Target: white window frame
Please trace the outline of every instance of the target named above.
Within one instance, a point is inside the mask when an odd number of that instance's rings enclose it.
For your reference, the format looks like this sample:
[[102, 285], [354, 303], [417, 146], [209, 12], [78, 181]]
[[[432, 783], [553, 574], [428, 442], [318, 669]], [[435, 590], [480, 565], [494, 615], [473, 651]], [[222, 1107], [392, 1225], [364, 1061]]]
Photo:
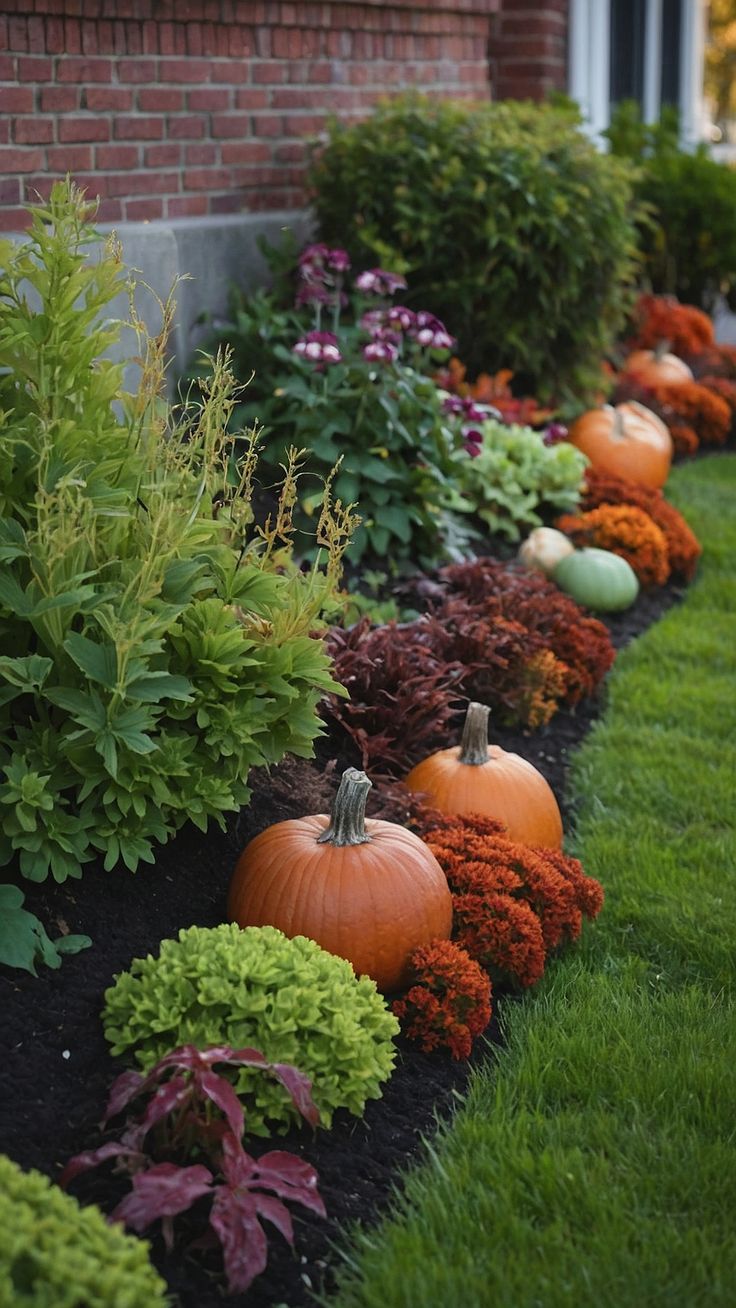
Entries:
[[[580, 105], [588, 131], [598, 141], [610, 122], [610, 0], [570, 0], [569, 21], [569, 93]], [[704, 138], [705, 122], [703, 103], [703, 67], [706, 13], [705, 0], [683, 0], [680, 57], [680, 115], [682, 143], [691, 147]], [[643, 109], [645, 121], [652, 122], [659, 117], [662, 21], [662, 0], [646, 0]]]

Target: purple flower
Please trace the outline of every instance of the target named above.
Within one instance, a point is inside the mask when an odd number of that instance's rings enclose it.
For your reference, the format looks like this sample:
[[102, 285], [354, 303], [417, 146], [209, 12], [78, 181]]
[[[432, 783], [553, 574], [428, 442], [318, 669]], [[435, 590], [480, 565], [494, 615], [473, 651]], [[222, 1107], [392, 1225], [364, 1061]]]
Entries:
[[400, 331], [412, 333], [415, 327], [416, 321], [416, 316], [412, 310], [404, 306], [393, 306], [387, 310], [387, 318], [390, 325]]
[[298, 290], [296, 298], [296, 306], [301, 307], [308, 305], [330, 306], [334, 304], [334, 294], [328, 290], [325, 285], [317, 282], [306, 281]]
[[364, 359], [369, 362], [394, 362], [398, 357], [398, 346], [389, 340], [375, 339], [364, 347], [363, 352]]
[[560, 423], [555, 422], [550, 424], [544, 429], [543, 436], [543, 442], [545, 446], [553, 446], [566, 440], [568, 434], [568, 430], [566, 426]]
[[359, 292], [388, 296], [393, 295], [398, 289], [406, 289], [407, 285], [405, 278], [397, 274], [379, 268], [375, 268], [360, 273], [355, 282], [355, 287]]
[[466, 452], [472, 457], [477, 457], [481, 452], [483, 437], [482, 433], [479, 429], [468, 426], [463, 429], [463, 446]]
[[372, 336], [374, 336], [386, 329], [386, 311], [382, 309], [367, 310], [362, 316], [360, 320], [360, 326]]
[[416, 314], [414, 327], [411, 333], [418, 344], [425, 348], [440, 349], [451, 349], [455, 344], [455, 338], [451, 337], [442, 322], [428, 311], [420, 311]]
[[302, 357], [323, 367], [328, 364], [336, 364], [342, 361], [342, 357], [338, 348], [337, 338], [331, 333], [326, 332], [312, 331], [298, 341], [293, 347], [293, 352]]
[[488, 406], [480, 406], [476, 404], [472, 397], [449, 394], [443, 399], [443, 408], [445, 412], [462, 417], [469, 422], [481, 422], [489, 416], [493, 416], [497, 412]]
[[323, 283], [332, 284], [333, 280], [329, 273], [344, 274], [350, 267], [350, 261], [346, 251], [339, 248], [331, 248], [324, 244], [317, 243], [307, 246], [302, 252], [298, 261], [300, 275], [303, 281], [310, 283]]

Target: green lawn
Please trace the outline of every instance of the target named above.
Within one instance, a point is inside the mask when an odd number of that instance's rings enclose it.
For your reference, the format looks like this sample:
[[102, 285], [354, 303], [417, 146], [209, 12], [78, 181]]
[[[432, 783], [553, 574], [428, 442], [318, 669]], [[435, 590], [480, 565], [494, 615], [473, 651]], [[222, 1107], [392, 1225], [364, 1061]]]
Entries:
[[576, 757], [574, 790], [580, 805], [575, 851], [606, 887], [607, 905], [580, 945], [553, 964], [543, 984], [520, 1004], [508, 1006], [508, 1049], [475, 1076], [464, 1108], [428, 1149], [425, 1163], [411, 1174], [391, 1220], [348, 1245], [342, 1288], [330, 1308], [607, 1308], [712, 1308], [736, 1303], [736, 1022], [733, 987], [736, 954], [736, 456], [727, 454], [675, 470], [667, 489], [705, 545], [701, 573], [683, 602], [620, 656], [610, 681], [609, 708]]

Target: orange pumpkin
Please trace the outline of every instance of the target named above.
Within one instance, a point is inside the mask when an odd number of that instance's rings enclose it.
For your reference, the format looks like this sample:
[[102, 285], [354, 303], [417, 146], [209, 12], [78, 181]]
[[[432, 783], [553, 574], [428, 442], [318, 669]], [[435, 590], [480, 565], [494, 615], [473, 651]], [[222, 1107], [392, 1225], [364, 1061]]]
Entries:
[[431, 851], [418, 836], [395, 823], [365, 817], [365, 803], [371, 784], [365, 773], [351, 768], [344, 772], [330, 819], [325, 814], [284, 821], [268, 828], [248, 844], [239, 860], [229, 889], [228, 916], [241, 926], [273, 925], [290, 937], [304, 934], [332, 953], [349, 960], [357, 975], [368, 974], [383, 991], [393, 991], [409, 980], [409, 956], [420, 946], [451, 935], [452, 905], [447, 879]]
[[460, 814], [476, 813], [504, 822], [511, 839], [523, 844], [561, 849], [563, 833], [560, 811], [550, 786], [538, 770], [520, 756], [488, 743], [488, 707], [472, 702], [468, 708], [461, 744], [435, 753], [413, 768], [404, 782], [412, 792], [428, 794], [434, 807], [445, 813]]
[[668, 342], [662, 342], [653, 350], [637, 350], [628, 357], [624, 366], [625, 373], [634, 375], [646, 384], [653, 385], [661, 383], [679, 383], [693, 380], [693, 373], [687, 364], [676, 355], [668, 351]]
[[625, 478], [638, 484], [653, 488], [662, 488], [669, 474], [673, 451], [673, 443], [668, 427], [658, 416], [635, 400], [612, 407], [608, 405], [584, 413], [571, 427], [568, 436], [569, 441], [588, 457], [594, 469], [607, 474]]

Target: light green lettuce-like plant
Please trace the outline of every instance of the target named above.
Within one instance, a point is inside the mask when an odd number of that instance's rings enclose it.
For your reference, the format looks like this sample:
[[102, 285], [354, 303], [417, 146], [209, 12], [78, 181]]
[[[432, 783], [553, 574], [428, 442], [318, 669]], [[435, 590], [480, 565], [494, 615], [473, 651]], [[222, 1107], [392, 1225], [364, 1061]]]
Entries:
[[[324, 1125], [329, 1127], [335, 1110], [341, 1107], [360, 1117], [367, 1099], [381, 1096], [381, 1084], [392, 1072], [395, 1055], [393, 1040], [400, 1027], [370, 977], [356, 977], [350, 964], [302, 936], [290, 939], [274, 927], [239, 928], [235, 923], [211, 928], [192, 927], [181, 931], [177, 939], [163, 940], [159, 956], [136, 959], [105, 993], [104, 1030], [115, 1056], [132, 1050], [144, 1072], [178, 1045], [193, 1044], [200, 1048], [216, 1045], [258, 1048], [270, 1062], [293, 1063], [312, 1080], [312, 1094]], [[284, 1088], [246, 1068], [233, 1072], [234, 1085], [245, 1106], [248, 1132], [267, 1136], [274, 1127], [282, 1130], [300, 1119]]]
[[250, 768], [279, 760], [287, 751], [308, 757], [320, 726], [315, 707], [323, 692], [336, 690], [320, 632], [320, 609], [339, 578], [341, 555], [352, 526], [351, 515], [327, 495], [315, 531], [328, 563], [303, 574], [290, 561], [300, 453], [290, 451], [277, 509], [263, 526], [255, 525], [250, 503], [257, 460], [257, 437], [250, 432], [236, 472], [228, 426], [236, 390], [226, 354], [220, 355], [183, 414], [164, 401], [165, 343], [174, 304], [165, 305], [161, 336], [148, 339], [130, 303], [143, 363], [137, 395], [122, 390], [123, 366], [104, 357], [121, 325], [101, 316], [127, 282], [114, 239], [89, 256], [91, 210], [80, 192], [66, 183], [55, 186], [48, 206], [34, 209], [27, 243], [0, 242], [0, 655], [0, 866], [17, 859], [23, 876], [35, 881], [78, 877], [84, 864], [103, 853], [106, 868], [154, 861], [154, 843], [164, 842], [189, 819], [203, 829], [248, 801]]
[[495, 533], [501, 534], [511, 541], [518, 541], [527, 530], [542, 524], [541, 512], [545, 509], [559, 513], [573, 510], [579, 503], [587, 458], [568, 442], [545, 444], [542, 434], [527, 426], [510, 425], [491, 419], [481, 424], [482, 441], [474, 458], [467, 454], [456, 456], [457, 487], [463, 502], [454, 500], [451, 507], [473, 512]]
[[93, 1205], [82, 1207], [37, 1171], [24, 1172], [8, 1158], [0, 1154], [0, 1226], [4, 1235], [0, 1244], [0, 1305], [7, 1308], [92, 1308], [162, 1308], [169, 1302], [165, 1284], [149, 1261], [148, 1243], [125, 1233], [120, 1225], [109, 1225], [101, 1211]]

